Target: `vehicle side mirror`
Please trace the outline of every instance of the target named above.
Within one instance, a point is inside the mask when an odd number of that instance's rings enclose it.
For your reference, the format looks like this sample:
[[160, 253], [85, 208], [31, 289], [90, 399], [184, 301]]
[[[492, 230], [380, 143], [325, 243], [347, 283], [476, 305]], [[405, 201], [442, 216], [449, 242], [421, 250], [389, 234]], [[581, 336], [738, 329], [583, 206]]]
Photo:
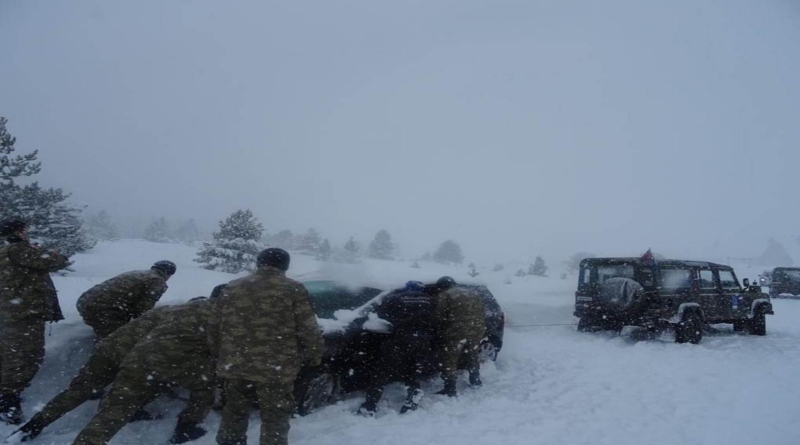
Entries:
[[743, 281], [744, 288], [749, 288], [750, 286], [750, 280], [748, 278], [744, 278]]

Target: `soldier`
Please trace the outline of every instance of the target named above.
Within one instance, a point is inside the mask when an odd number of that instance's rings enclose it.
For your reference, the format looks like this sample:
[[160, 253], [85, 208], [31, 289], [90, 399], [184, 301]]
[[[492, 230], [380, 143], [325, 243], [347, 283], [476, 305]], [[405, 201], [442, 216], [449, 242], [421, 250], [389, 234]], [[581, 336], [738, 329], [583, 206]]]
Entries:
[[373, 371], [365, 401], [358, 410], [358, 414], [370, 417], [374, 416], [384, 388], [394, 374], [399, 373], [407, 387], [407, 400], [400, 410], [401, 414], [416, 409], [423, 395], [419, 381], [421, 370], [420, 360], [430, 351], [434, 325], [434, 298], [425, 292], [423, 283], [413, 281], [406, 284], [405, 289], [387, 295], [377, 310], [378, 317], [391, 323], [393, 327], [390, 337], [381, 344], [378, 364]]
[[15, 425], [22, 422], [21, 394], [39, 370], [45, 354], [45, 323], [58, 321], [63, 319], [54, 284], [49, 274], [67, 267], [69, 259], [55, 251], [48, 251], [30, 244], [27, 224], [18, 220], [8, 220], [0, 224], [0, 235], [8, 244], [0, 247], [0, 421]]
[[[22, 442], [32, 440], [40, 434], [44, 428], [87, 401], [102, 394], [104, 388], [113, 382], [125, 357], [129, 354], [136, 344], [165, 319], [168, 312], [173, 314], [188, 309], [190, 305], [180, 305], [176, 306], [164, 306], [147, 311], [140, 317], [115, 331], [96, 345], [87, 363], [83, 366], [67, 388], [52, 399], [24, 425], [17, 432]], [[148, 419], [147, 412], [142, 410], [133, 418], [138, 419]]]
[[260, 405], [262, 421], [260, 439], [260, 445], [284, 445], [288, 444], [289, 420], [296, 406], [293, 397], [294, 382], [301, 366], [316, 366], [320, 364], [324, 345], [314, 313], [310, 304], [308, 292], [300, 283], [286, 278], [285, 274], [289, 267], [290, 255], [282, 249], [270, 248], [261, 252], [257, 259], [257, 271], [249, 276], [228, 283], [217, 304], [209, 332], [209, 339], [213, 351], [218, 351], [217, 373], [223, 380], [226, 400], [217, 437], [218, 445], [245, 445], [249, 414], [255, 399]]
[[164, 320], [139, 342], [125, 358], [109, 392], [102, 399], [97, 413], [89, 423], [74, 440], [73, 445], [106, 445], [140, 408], [175, 386], [185, 387], [191, 391], [189, 405], [181, 413], [170, 443], [183, 443], [200, 437], [206, 433], [200, 426], [213, 405], [217, 385], [208, 340], [207, 326], [212, 313], [213, 302], [207, 299], [200, 299], [185, 304], [182, 310], [164, 312]]
[[158, 261], [148, 270], [127, 272], [110, 279], [93, 287], [81, 295], [77, 302], [77, 308], [85, 323], [93, 328], [99, 338], [104, 338], [120, 327], [152, 308], [168, 288], [166, 283], [176, 271], [176, 265], [169, 261]]
[[453, 397], [457, 395], [456, 385], [457, 379], [458, 363], [462, 354], [467, 355], [467, 368], [469, 372], [469, 383], [474, 386], [481, 386], [478, 349], [485, 333], [485, 311], [482, 297], [476, 292], [468, 288], [456, 285], [455, 281], [449, 277], [442, 277], [437, 282], [435, 288], [439, 291], [436, 312], [443, 347], [442, 354], [444, 389], [437, 393]]

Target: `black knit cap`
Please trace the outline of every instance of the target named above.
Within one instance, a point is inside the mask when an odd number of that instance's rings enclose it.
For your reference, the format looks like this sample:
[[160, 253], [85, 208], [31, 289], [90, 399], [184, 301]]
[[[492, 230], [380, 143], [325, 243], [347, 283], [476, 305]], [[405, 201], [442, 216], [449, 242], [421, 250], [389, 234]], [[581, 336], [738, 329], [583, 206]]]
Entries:
[[28, 224], [21, 220], [17, 219], [8, 219], [0, 223], [0, 237], [8, 237], [18, 232], [23, 230], [28, 227]]
[[290, 257], [289, 253], [282, 249], [278, 248], [268, 248], [259, 253], [257, 260], [257, 267], [267, 266], [276, 268], [285, 272], [288, 270], [290, 263]]

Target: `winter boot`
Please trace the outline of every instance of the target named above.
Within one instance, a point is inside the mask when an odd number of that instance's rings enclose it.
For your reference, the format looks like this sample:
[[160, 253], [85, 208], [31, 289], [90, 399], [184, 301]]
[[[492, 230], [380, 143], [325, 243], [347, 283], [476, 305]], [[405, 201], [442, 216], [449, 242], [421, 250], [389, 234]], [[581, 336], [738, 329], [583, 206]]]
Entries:
[[413, 411], [417, 409], [419, 403], [425, 394], [421, 389], [418, 388], [414, 389], [409, 389], [407, 399], [405, 403], [400, 410], [400, 414], [403, 414], [409, 411]]
[[39, 436], [43, 430], [45, 426], [43, 422], [35, 415], [31, 419], [20, 428], [14, 432], [16, 438], [21, 442], [27, 442], [32, 440]]
[[361, 416], [368, 417], [375, 417], [377, 411], [377, 407], [374, 403], [364, 402], [359, 408], [356, 413]]
[[480, 387], [482, 386], [482, 382], [480, 376], [480, 371], [479, 369], [475, 369], [470, 371], [469, 372], [469, 382], [471, 386], [476, 387]]
[[129, 422], [148, 421], [158, 420], [162, 418], [162, 416], [157, 414], [153, 414], [149, 412], [142, 407], [133, 414], [129, 420]]
[[200, 427], [197, 423], [193, 422], [181, 421], [179, 420], [172, 436], [169, 442], [171, 444], [180, 444], [198, 439], [206, 434], [206, 430]]
[[15, 394], [2, 394], [0, 397], [0, 421], [10, 425], [20, 425], [23, 421], [20, 396]]
[[440, 395], [445, 395], [449, 397], [453, 397], [457, 396], [456, 381], [455, 379], [445, 379], [444, 384], [444, 388], [440, 391], [435, 394]]

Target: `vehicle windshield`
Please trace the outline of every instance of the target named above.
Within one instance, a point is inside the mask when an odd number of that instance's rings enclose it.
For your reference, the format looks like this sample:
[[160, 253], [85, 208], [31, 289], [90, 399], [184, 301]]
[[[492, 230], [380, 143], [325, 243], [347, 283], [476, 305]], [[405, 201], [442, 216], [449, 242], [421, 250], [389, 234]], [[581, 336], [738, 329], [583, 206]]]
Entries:
[[784, 270], [783, 273], [785, 274], [789, 281], [796, 282], [800, 282], [800, 270]]

